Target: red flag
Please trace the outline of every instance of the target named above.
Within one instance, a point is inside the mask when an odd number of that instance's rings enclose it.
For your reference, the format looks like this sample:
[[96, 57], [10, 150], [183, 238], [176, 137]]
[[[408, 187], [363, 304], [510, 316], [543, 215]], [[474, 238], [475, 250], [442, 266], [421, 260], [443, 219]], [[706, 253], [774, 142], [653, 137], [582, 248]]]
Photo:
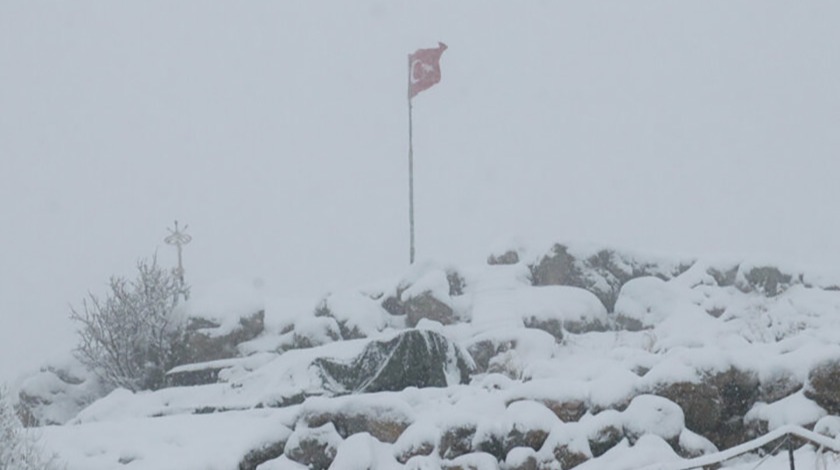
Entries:
[[448, 47], [443, 43], [439, 41], [439, 47], [431, 49], [420, 49], [409, 55], [409, 99], [438, 83], [441, 79], [440, 58], [442, 54]]

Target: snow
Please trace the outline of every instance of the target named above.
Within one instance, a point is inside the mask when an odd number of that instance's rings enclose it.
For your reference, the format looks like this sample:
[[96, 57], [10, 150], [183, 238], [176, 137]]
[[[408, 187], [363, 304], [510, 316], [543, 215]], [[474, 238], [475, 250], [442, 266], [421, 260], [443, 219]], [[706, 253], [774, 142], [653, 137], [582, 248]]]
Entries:
[[666, 440], [672, 439], [680, 436], [685, 426], [684, 413], [678, 405], [662, 397], [651, 395], [637, 395], [630, 403], [626, 410], [622, 413], [626, 430], [634, 435], [639, 436], [649, 434], [656, 435]]
[[769, 431], [775, 430], [786, 425], [799, 425], [804, 426], [814, 424], [828, 413], [817, 404], [805, 397], [804, 392], [801, 391], [770, 404], [758, 403], [744, 416], [746, 421], [758, 420], [766, 422]]
[[[699, 383], [716, 374], [735, 369], [753, 374], [762, 385], [780, 384], [796, 391], [771, 403], [756, 402], [744, 418], [749, 423], [765, 423], [770, 431], [817, 423], [816, 430], [834, 437], [840, 430], [836, 418], [805, 396], [809, 371], [826, 360], [840, 358], [840, 292], [818, 289], [804, 280], [773, 297], [734, 286], [718, 286], [708, 268], [747, 270], [750, 265], [700, 261], [683, 273], [671, 278], [684, 261], [654, 261], [639, 255], [617, 254], [614, 260], [628, 269], [641, 264], [664, 277], [640, 277], [623, 284], [612, 314], [591, 291], [569, 286], [530, 286], [526, 253], [519, 249], [524, 261], [517, 264], [458, 268], [465, 281], [463, 295], [450, 295], [446, 274], [455, 268], [431, 262], [418, 264], [396, 282], [385, 282], [362, 289], [333, 291], [318, 302], [266, 300], [266, 331], [259, 337], [237, 347], [242, 357], [176, 367], [171, 374], [218, 367], [222, 383], [135, 393], [117, 389], [73, 416], [68, 425], [43, 428], [44, 446], [67, 462], [68, 469], [114, 468], [121, 461], [132, 468], [235, 468], [248, 451], [288, 438], [287, 447], [314, 433], [338, 449], [332, 468], [433, 469], [444, 464], [438, 453], [443, 431], [459, 427], [475, 429], [472, 444], [505, 437], [512, 431], [541, 430], [549, 434], [542, 449], [513, 449], [504, 458], [508, 466], [533, 458], [553, 469], [553, 448], [561, 445], [590, 458], [579, 469], [637, 469], [650, 465], [682, 465], [671, 444], [692, 455], [707, 455], [718, 451], [712, 442], [688, 428], [682, 408], [667, 399], [652, 394], [661, 386], [678, 382]], [[456, 309], [461, 322], [449, 326], [423, 319], [417, 328], [441, 333], [463, 352], [489, 343], [497, 354], [490, 358], [488, 371], [474, 374], [469, 385], [460, 385], [454, 376], [446, 388], [417, 389], [335, 397], [311, 365], [319, 358], [350, 362], [372, 341], [391, 340], [405, 326], [380, 306], [384, 297], [402, 290], [402, 300], [428, 292]], [[313, 417], [326, 414], [364, 417], [402, 423], [406, 428], [391, 445], [363, 432], [342, 439], [331, 426], [308, 429]], [[219, 303], [210, 308], [210, 294], [192, 304], [223, 323], [236, 320], [259, 307], [247, 285], [219, 291]], [[588, 442], [610, 427], [626, 432], [626, 440], [596, 458]], [[24, 386], [50, 394], [67, 390], [67, 384], [48, 374], [32, 376]], [[475, 452], [445, 463], [497, 469], [496, 457]], [[562, 422], [546, 404], [564, 405], [584, 413], [577, 422]], [[564, 327], [562, 337], [525, 325], [530, 320], [556, 320]], [[262, 470], [303, 468], [281, 456], [259, 466]], [[395, 459], [425, 446], [436, 447], [430, 456], [414, 456], [404, 466]], [[567, 331], [571, 323], [602, 324], [607, 331]], [[638, 321], [641, 331], [618, 328], [617, 316]], [[366, 338], [341, 340], [341, 328], [354, 329]], [[805, 463], [823, 458], [804, 448], [798, 451]], [[569, 247], [572, 254], [597, 253], [596, 248]], [[724, 468], [744, 468], [744, 456]]]
[[256, 447], [287, 438], [292, 431], [284, 425], [286, 411], [276, 410], [255, 410], [207, 415], [186, 415], [162, 417], [153, 419], [132, 418], [103, 422], [95, 422], [82, 425], [54, 426], [42, 429], [44, 443], [49, 450], [58, 454], [69, 470], [110, 470], [130, 463], [131, 468], [152, 470], [165, 468], [223, 470], [236, 469], [245, 454]]

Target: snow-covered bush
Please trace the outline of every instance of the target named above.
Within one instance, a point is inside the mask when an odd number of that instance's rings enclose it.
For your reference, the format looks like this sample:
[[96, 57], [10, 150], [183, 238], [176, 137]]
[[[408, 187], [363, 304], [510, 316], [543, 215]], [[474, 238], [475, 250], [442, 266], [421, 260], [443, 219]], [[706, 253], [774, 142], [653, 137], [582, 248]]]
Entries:
[[107, 384], [114, 387], [122, 387], [134, 391], [159, 388], [163, 385], [166, 371], [175, 365], [179, 348], [183, 346], [184, 326], [176, 311], [182, 297], [186, 298], [189, 289], [182, 285], [173, 273], [158, 266], [155, 258], [150, 261], [142, 260], [137, 263], [138, 277], [133, 280], [113, 276], [109, 284], [110, 292], [103, 300], [91, 293], [84, 301], [80, 310], [71, 307], [71, 319], [79, 324], [79, 344], [76, 350], [77, 358], [98, 375]]
[[0, 387], [0, 470], [47, 470], [55, 468], [52, 459], [46, 457], [39, 446], [37, 441], [24, 429], [15, 412], [5, 388]]

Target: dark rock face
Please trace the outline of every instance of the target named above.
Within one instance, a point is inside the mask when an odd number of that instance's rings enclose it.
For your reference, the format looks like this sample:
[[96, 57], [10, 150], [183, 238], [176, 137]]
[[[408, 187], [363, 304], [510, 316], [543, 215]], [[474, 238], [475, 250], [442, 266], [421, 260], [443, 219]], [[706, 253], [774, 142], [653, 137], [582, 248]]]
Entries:
[[462, 425], [445, 429], [442, 433], [438, 449], [440, 457], [446, 459], [453, 459], [463, 455], [470, 454], [473, 450], [472, 445], [472, 441], [476, 433], [476, 425]]
[[347, 407], [338, 411], [329, 411], [308, 413], [302, 417], [303, 422], [310, 428], [318, 428], [330, 422], [343, 439], [355, 434], [365, 432], [382, 442], [394, 443], [408, 426], [412, 423], [411, 418], [394, 409], [375, 409], [364, 403], [358, 403], [357, 406]]
[[[259, 448], [248, 452], [239, 464], [239, 470], [256, 470], [257, 467], [263, 463], [281, 456], [284, 452], [286, 443], [286, 439], [282, 439], [273, 443], [267, 444]], [[287, 430], [286, 435], [290, 434], [291, 430]]]
[[265, 312], [261, 310], [249, 316], [240, 318], [240, 324], [230, 332], [223, 335], [213, 334], [213, 330], [222, 326], [205, 318], [190, 318], [187, 325], [184, 351], [177, 358], [177, 365], [205, 362], [236, 357], [238, 353], [236, 345], [253, 339], [263, 332]]
[[743, 420], [744, 416], [755, 403], [759, 395], [759, 381], [754, 373], [731, 368], [727, 371], [708, 375], [699, 383], [678, 382], [661, 387], [654, 393], [669, 399], [679, 405], [684, 413], [687, 428], [707, 438], [719, 448], [724, 449], [743, 443], [754, 437]]
[[400, 391], [408, 387], [447, 387], [447, 373], [457, 372], [460, 383], [468, 383], [471, 360], [463, 355], [461, 351], [440, 334], [431, 331], [417, 330], [408, 330], [387, 341], [374, 341], [367, 345], [362, 354], [349, 363], [340, 362], [324, 358], [316, 359], [313, 363], [334, 393], [369, 393], [383, 391]]
[[474, 343], [468, 347], [468, 351], [471, 355], [475, 363], [477, 373], [483, 373], [487, 371], [492, 359], [500, 354], [515, 348], [514, 341], [496, 341], [488, 339]]
[[285, 448], [286, 457], [313, 470], [327, 470], [335, 458], [341, 439], [332, 424], [328, 423], [318, 428], [296, 429], [287, 442]]
[[[589, 446], [594, 457], [598, 457], [602, 455], [612, 448], [624, 439], [625, 435], [624, 429], [616, 426], [609, 425], [602, 428], [589, 437]], [[568, 468], [565, 464], [563, 468]], [[558, 460], [562, 461], [558, 456]], [[579, 462], [574, 465], [580, 464]]]
[[84, 375], [71, 368], [49, 366], [23, 381], [18, 394], [19, 402], [15, 405], [16, 411], [24, 426], [29, 427], [64, 424], [91, 403], [105, 395], [109, 390], [94, 377], [90, 374]]
[[831, 414], [834, 415], [840, 414], [840, 359], [832, 359], [821, 363], [810, 372], [809, 377], [809, 382], [804, 395], [815, 402]]
[[550, 253], [542, 258], [539, 262], [531, 267], [532, 284], [536, 286], [565, 285], [586, 289], [596, 295], [602, 302], [609, 312], [613, 312], [621, 287], [629, 280], [644, 276], [656, 276], [666, 281], [686, 271], [691, 265], [682, 265], [671, 272], [664, 272], [653, 263], [644, 263], [631, 259], [626, 259], [613, 250], [603, 250], [585, 259], [578, 259], [568, 252], [568, 247], [556, 243]]
[[496, 255], [490, 255], [487, 260], [487, 264], [492, 265], [511, 265], [516, 264], [520, 261], [519, 254], [513, 250], [509, 250], [502, 254]]
[[737, 283], [737, 287], [744, 292], [757, 292], [769, 297], [773, 297], [782, 293], [790, 287], [793, 279], [792, 275], [781, 272], [778, 268], [770, 266], [764, 266], [753, 268], [743, 274], [745, 282]]
[[165, 387], [171, 387], [192, 386], [217, 383], [219, 374], [225, 367], [209, 367], [199, 369], [173, 372], [167, 373]]
[[421, 319], [426, 319], [438, 322], [445, 325], [453, 324], [457, 320], [453, 311], [448, 305], [433, 296], [429, 291], [409, 299], [404, 303], [405, 311], [407, 316], [406, 321], [408, 327], [416, 327]]

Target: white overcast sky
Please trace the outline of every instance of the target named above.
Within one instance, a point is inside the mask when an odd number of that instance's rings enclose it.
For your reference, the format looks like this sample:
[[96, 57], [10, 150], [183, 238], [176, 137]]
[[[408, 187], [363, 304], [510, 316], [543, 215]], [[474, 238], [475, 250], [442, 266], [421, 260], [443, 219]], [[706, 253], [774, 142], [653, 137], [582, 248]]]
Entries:
[[174, 218], [189, 224], [194, 240], [185, 250], [187, 276], [197, 290], [236, 278], [278, 295], [306, 296], [401, 274], [408, 258], [406, 53], [444, 41], [450, 46], [442, 57], [443, 82], [414, 99], [418, 257], [463, 263], [481, 263], [496, 240], [511, 237], [587, 241], [660, 252], [756, 256], [830, 268], [839, 263], [840, 195], [840, 3], [834, 0], [554, 1], [398, 1], [290, 0], [235, 3], [217, 1], [39, 2], [0, 0], [0, 380], [73, 347], [73, 328], [67, 319], [69, 303], [78, 304], [88, 291], [103, 293], [109, 275], [131, 275], [136, 259], [158, 252], [161, 263], [174, 264], [174, 251], [161, 242]]

